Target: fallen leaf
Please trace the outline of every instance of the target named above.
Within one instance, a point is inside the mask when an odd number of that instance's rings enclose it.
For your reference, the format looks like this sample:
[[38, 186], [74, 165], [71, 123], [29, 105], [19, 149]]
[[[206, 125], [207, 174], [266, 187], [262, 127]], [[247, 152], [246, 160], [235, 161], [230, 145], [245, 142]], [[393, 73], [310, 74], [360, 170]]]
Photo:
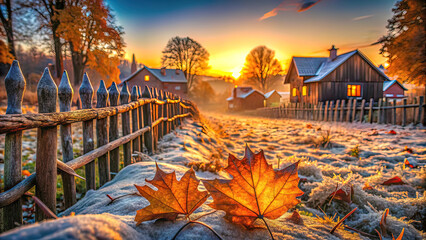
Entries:
[[405, 145], [404, 151], [411, 154], [413, 153], [413, 149], [406, 146]]
[[304, 225], [303, 219], [301, 217], [298, 211], [296, 210], [294, 210], [291, 216], [285, 219], [299, 225]]
[[307, 124], [306, 127], [308, 129], [312, 129], [313, 128], [311, 124]]
[[239, 160], [231, 154], [229, 155], [227, 168], [225, 170], [234, 178], [230, 180], [221, 179], [209, 180], [202, 180], [203, 184], [212, 196], [214, 201], [208, 205], [217, 210], [222, 210], [226, 212], [225, 218], [235, 223], [241, 224], [249, 228], [253, 226], [254, 221], [258, 218], [262, 219], [266, 218], [275, 219], [281, 216], [301, 201], [295, 198], [304, 194], [298, 187], [299, 178], [297, 171], [299, 161], [281, 170], [274, 170], [272, 166], [266, 162], [263, 151], [255, 154], [246, 146], [244, 159]]
[[403, 234], [404, 236], [404, 230], [406, 229], [403, 228], [399, 236], [397, 236], [399, 237], [395, 239], [393, 235], [392, 233], [392, 240], [402, 240]]
[[367, 182], [363, 185], [365, 186], [361, 189], [366, 190], [373, 190], [373, 187], [368, 184], [370, 183]]
[[187, 217], [206, 201], [209, 195], [206, 191], [198, 191], [199, 180], [196, 178], [194, 170], [192, 168], [185, 173], [179, 181], [177, 180], [175, 172], [166, 173], [159, 168], [156, 163], [156, 174], [152, 180], [145, 180], [159, 190], [156, 191], [146, 185], [140, 186], [135, 185], [140, 194], [150, 202], [150, 205], [142, 209], [138, 210], [135, 219], [138, 226], [141, 222], [163, 218], [161, 219], [175, 220], [179, 214], [183, 214]]
[[337, 184], [336, 186], [336, 190], [328, 196], [331, 197], [330, 202], [334, 199], [335, 199], [347, 202], [347, 203], [351, 203], [352, 197], [354, 193], [353, 187], [352, 184], [350, 184], [344, 183], [339, 189]]
[[401, 185], [405, 184], [401, 179], [400, 177], [396, 176], [382, 183], [382, 185]]
[[411, 168], [416, 168], [418, 167], [418, 163], [414, 160], [412, 159], [408, 160], [407, 157], [405, 160], [404, 158], [404, 163], [405, 165], [410, 167]]
[[27, 176], [27, 177], [31, 175], [31, 173], [27, 170], [23, 170], [22, 173], [22, 175]]
[[391, 131], [386, 132], [387, 134], [396, 135], [397, 133], [393, 130], [389, 130]]

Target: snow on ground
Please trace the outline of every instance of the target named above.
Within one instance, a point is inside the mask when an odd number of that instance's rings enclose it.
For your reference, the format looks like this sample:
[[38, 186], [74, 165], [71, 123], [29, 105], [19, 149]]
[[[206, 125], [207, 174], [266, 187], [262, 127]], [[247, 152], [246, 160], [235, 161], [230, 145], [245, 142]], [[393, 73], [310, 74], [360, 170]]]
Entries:
[[[293, 162], [301, 160], [299, 175], [302, 179], [300, 187], [305, 193], [301, 198], [303, 203], [297, 206], [302, 216], [304, 224], [298, 225], [286, 220], [291, 214], [291, 210], [280, 218], [268, 221], [276, 239], [370, 239], [339, 228], [333, 235], [329, 233], [334, 224], [318, 220], [315, 215], [323, 216], [320, 207], [330, 218], [335, 214], [342, 217], [357, 206], [357, 211], [344, 222], [347, 225], [376, 236], [374, 229], [378, 229], [381, 216], [385, 209], [389, 207], [390, 215], [387, 220], [388, 232], [397, 236], [405, 227], [404, 239], [424, 239], [426, 235], [420, 231], [424, 225], [426, 200], [425, 196], [426, 130], [413, 127], [405, 127], [363, 124], [328, 123], [207, 114], [201, 123], [186, 119], [184, 125], [174, 133], [166, 135], [159, 145], [160, 149], [158, 153], [150, 157], [144, 156], [143, 161], [124, 168], [112, 181], [95, 191], [89, 191], [83, 199], [61, 214], [67, 216], [74, 212], [76, 216], [62, 218], [24, 227], [0, 236], [5, 239], [27, 239], [42, 236], [47, 239], [63, 238], [74, 239], [114, 238], [135, 239], [170, 239], [186, 221], [182, 217], [174, 222], [161, 220], [145, 222], [137, 227], [133, 219], [137, 210], [149, 205], [148, 201], [139, 196], [130, 196], [119, 199], [111, 203], [106, 193], [113, 197], [136, 192], [134, 184], [141, 185], [145, 184], [145, 179], [152, 179], [155, 172], [155, 160], [165, 172], [175, 171], [179, 179], [191, 165], [197, 170], [197, 176], [204, 179], [225, 178], [229, 177], [224, 171], [214, 172], [225, 164], [229, 152], [242, 158], [246, 142], [255, 151], [264, 150], [266, 158], [273, 166], [282, 168]], [[224, 212], [219, 211], [200, 218], [200, 221], [207, 223], [225, 239], [268, 239], [269, 235], [266, 228], [247, 230], [240, 226], [230, 223], [223, 219]], [[215, 239], [215, 236], [202, 226], [195, 225], [181, 232], [178, 239]], [[348, 186], [353, 185], [354, 192], [351, 204], [337, 200], [329, 201], [330, 194], [344, 184]], [[402, 185], [384, 186], [380, 183], [398, 175], [406, 184]], [[329, 129], [331, 136], [331, 148], [319, 148], [321, 136], [326, 136]], [[214, 211], [204, 203], [192, 216], [195, 218]], [[360, 151], [358, 157], [349, 156], [349, 151], [358, 145]], [[413, 169], [403, 166], [404, 159], [419, 167]], [[393, 129], [397, 135], [385, 133]], [[363, 190], [367, 183], [372, 189]], [[404, 151], [406, 146], [414, 152]], [[206, 203], [212, 202], [211, 197]], [[205, 190], [201, 184], [200, 190]]]

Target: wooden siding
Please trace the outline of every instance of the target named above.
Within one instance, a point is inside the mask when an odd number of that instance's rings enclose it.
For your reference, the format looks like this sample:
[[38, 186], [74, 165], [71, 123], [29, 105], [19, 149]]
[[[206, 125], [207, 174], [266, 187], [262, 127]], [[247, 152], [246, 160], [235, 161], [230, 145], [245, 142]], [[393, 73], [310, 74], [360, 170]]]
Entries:
[[266, 106], [269, 107], [276, 107], [280, 105], [280, 101], [281, 97], [277, 92], [275, 92], [267, 99], [266, 100]]
[[[386, 91], [383, 92], [383, 97], [392, 98], [403, 98], [404, 94], [404, 90], [398, 83], [394, 83], [393, 85], [389, 87]], [[391, 94], [394, 96], [387, 96], [387, 94]], [[402, 95], [402, 97], [398, 97], [398, 95]]]

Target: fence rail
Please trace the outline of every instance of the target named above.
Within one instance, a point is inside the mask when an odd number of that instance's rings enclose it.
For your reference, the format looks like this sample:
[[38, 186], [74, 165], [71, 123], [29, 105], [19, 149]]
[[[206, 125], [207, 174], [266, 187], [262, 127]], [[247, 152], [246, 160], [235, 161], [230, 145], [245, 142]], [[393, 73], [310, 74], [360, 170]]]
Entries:
[[411, 123], [415, 125], [420, 123], [426, 126], [425, 119], [425, 109], [426, 105], [424, 101], [424, 96], [420, 96], [415, 98], [413, 103], [407, 104], [407, 98], [398, 103], [395, 99], [380, 99], [376, 104], [372, 98], [367, 102], [364, 98], [360, 101], [357, 99], [341, 100], [321, 102], [317, 104], [297, 103], [290, 103], [274, 108], [262, 108], [246, 112], [247, 114], [275, 118], [289, 118], [310, 120], [319, 121], [350, 122], [359, 122], [400, 125], [405, 126]]
[[[58, 88], [54, 82], [47, 67], [40, 80], [37, 89], [39, 108], [39, 114], [22, 114], [22, 101], [26, 83], [17, 61], [14, 61], [5, 79], [5, 83], [8, 100], [6, 115], [0, 115], [0, 134], [6, 133], [5, 142], [5, 154], [4, 173], [5, 191], [0, 194], [0, 208], [3, 208], [3, 231], [9, 230], [21, 224], [23, 219], [21, 197], [35, 185], [35, 195], [44, 202], [52, 212], [56, 212], [57, 173], [61, 173], [64, 195], [64, 204], [67, 208], [76, 203], [76, 187], [74, 178], [79, 175], [72, 171], [85, 166], [86, 190], [96, 189], [96, 167], [95, 162], [97, 158], [98, 168], [99, 186], [105, 185], [119, 171], [120, 161], [119, 147], [123, 146], [123, 159], [124, 166], [132, 164], [132, 152], [147, 150], [150, 155], [158, 149], [158, 140], [179, 126], [182, 118], [198, 115], [198, 108], [190, 101], [184, 100], [174, 94], [153, 88], [145, 87], [143, 91], [140, 87], [134, 86], [130, 92], [125, 82], [120, 92], [114, 82], [108, 91], [102, 80], [96, 93], [97, 103], [95, 109], [92, 102], [94, 93], [89, 77], [85, 74], [79, 90], [79, 98], [83, 109], [71, 111], [71, 102], [74, 92], [65, 71]], [[22, 180], [22, 131], [37, 128], [36, 172]], [[76, 158], [73, 155], [72, 123], [81, 122], [83, 131], [83, 155]], [[62, 152], [62, 163], [57, 157], [58, 126], [60, 126], [60, 136]], [[36, 221], [41, 221], [47, 217], [36, 207]], [[121, 119], [122, 136], [119, 136], [119, 115]], [[56, 111], [59, 102], [60, 112]], [[95, 148], [95, 135], [97, 144]], [[94, 133], [94, 121], [96, 126]]]

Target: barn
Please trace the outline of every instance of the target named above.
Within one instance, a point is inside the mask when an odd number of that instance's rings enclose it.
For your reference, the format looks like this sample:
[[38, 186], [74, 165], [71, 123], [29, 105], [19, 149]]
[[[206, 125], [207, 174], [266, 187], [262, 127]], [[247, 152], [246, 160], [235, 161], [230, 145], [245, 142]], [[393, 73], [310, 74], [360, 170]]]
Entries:
[[251, 87], [236, 87], [233, 89], [232, 96], [228, 98], [227, 97], [228, 105], [228, 110], [240, 111], [247, 110], [251, 110], [264, 107], [265, 96], [260, 91], [256, 90]]
[[174, 93], [186, 99], [188, 93], [187, 84], [187, 80], [182, 70], [176, 69], [168, 69], [164, 68], [158, 69], [150, 68], [146, 67], [141, 68], [135, 72], [125, 79], [123, 79], [119, 85], [120, 87], [126, 81], [130, 90], [135, 85], [143, 87], [144, 88], [145, 86], [152, 87], [166, 91]]
[[299, 102], [310, 103], [314, 104], [325, 101], [344, 99], [368, 99], [372, 98], [376, 101], [383, 96], [383, 86], [384, 82], [390, 79], [377, 67], [360, 51], [356, 50], [339, 55], [336, 54], [338, 49], [333, 46], [329, 49], [330, 53], [329, 57], [293, 57], [287, 74], [284, 80], [284, 84], [290, 84], [290, 102], [294, 103]]
[[397, 99], [404, 98], [405, 96], [404, 92], [407, 90], [403, 85], [396, 80], [392, 80], [390, 81], [385, 81], [383, 85], [383, 97], [389, 98], [393, 98]]
[[278, 107], [280, 105], [281, 95], [275, 90], [273, 90], [269, 92], [264, 94], [266, 101], [266, 107]]

